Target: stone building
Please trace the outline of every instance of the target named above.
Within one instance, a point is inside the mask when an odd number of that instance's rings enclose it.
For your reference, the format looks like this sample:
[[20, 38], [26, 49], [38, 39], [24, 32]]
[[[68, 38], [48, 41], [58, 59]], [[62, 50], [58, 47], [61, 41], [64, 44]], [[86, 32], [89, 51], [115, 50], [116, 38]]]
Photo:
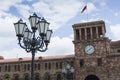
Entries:
[[[101, 20], [102, 21], [97, 21], [82, 23], [80, 23], [72, 25], [74, 33], [74, 38], [73, 42], [74, 46], [74, 55], [53, 56], [45, 57], [36, 57], [35, 60], [35, 71], [34, 69], [35, 75], [35, 80], [65, 80], [65, 79], [61, 71], [62, 71], [62, 68], [68, 63], [73, 66], [74, 66], [75, 71], [74, 74], [74, 80], [120, 80], [120, 63], [119, 65], [120, 59], [120, 41], [112, 41], [105, 35], [106, 33], [106, 29], [105, 22]], [[0, 79], [3, 80], [7, 78], [11, 78], [13, 80], [30, 80], [30, 74], [31, 62], [31, 58], [24, 58], [8, 59], [4, 59], [1, 55], [0, 60]]]
[[[74, 55], [65, 55], [63, 56], [57, 56], [41, 57], [36, 57], [35, 60], [35, 71], [34, 69], [35, 76], [35, 80], [62, 80], [63, 78], [63, 74], [62, 76], [61, 69], [67, 64], [68, 60], [72, 65], [73, 63]], [[1, 57], [0, 62], [0, 80], [3, 80], [7, 78], [11, 78], [13, 80], [31, 80], [31, 58], [24, 58], [8, 59], [3, 59], [3, 57]]]

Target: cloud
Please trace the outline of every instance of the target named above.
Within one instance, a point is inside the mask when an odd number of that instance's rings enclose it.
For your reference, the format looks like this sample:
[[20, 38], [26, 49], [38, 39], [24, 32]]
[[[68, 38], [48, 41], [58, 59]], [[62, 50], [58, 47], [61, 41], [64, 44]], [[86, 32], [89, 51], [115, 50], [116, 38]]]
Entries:
[[[25, 56], [30, 57], [31, 55], [31, 53], [26, 53], [23, 49], [19, 47], [17, 40], [17, 37], [15, 37], [15, 31], [13, 23], [18, 21], [19, 20], [17, 15], [14, 16], [12, 13], [16, 13], [11, 11], [10, 10], [13, 5], [15, 9], [16, 8], [18, 12], [17, 13], [20, 14], [19, 18], [20, 17], [23, 17], [24, 19], [28, 19], [30, 13], [35, 12], [44, 17], [45, 17], [46, 20], [51, 23], [50, 28], [51, 26], [53, 30], [57, 30], [64, 25], [65, 28], [65, 24], [75, 17], [76, 15], [80, 14], [81, 9], [84, 4], [85, 3], [78, 1], [80, 0], [68, 0], [70, 1], [64, 0], [41, 0], [37, 2], [31, 3], [31, 5], [27, 4], [22, 4], [22, 1], [24, 0], [4, 0], [0, 2], [0, 5], [4, 7], [1, 7], [0, 10], [0, 29], [0, 45], [3, 45], [1, 46], [0, 47], [0, 55], [2, 55], [6, 58], [27, 57]], [[36, 53], [36, 56], [56, 55], [73, 54], [74, 54], [74, 46], [72, 42], [73, 38], [73, 34], [67, 37], [64, 37], [60, 38], [59, 35], [52, 37], [50, 45], [49, 44], [48, 49], [46, 52], [42, 53], [40, 52]], [[88, 3], [88, 12], [91, 12], [97, 10], [95, 5], [92, 3]], [[10, 12], [9, 13], [6, 11], [10, 11]], [[32, 0], [28, 0], [26, 1], [30, 1]], [[28, 20], [27, 21], [28, 23]]]
[[120, 35], [120, 24], [114, 24], [116, 25], [112, 25], [111, 24], [110, 29], [113, 34], [115, 38], [115, 40], [119, 40], [120, 38], [119, 33]]
[[[70, 54], [74, 54], [74, 46], [72, 42], [73, 39], [71, 37], [72, 35], [69, 36], [69, 37], [59, 38], [58, 36], [54, 37], [52, 37], [51, 42], [48, 46], [48, 50], [45, 52], [39, 52], [39, 50], [36, 54], [37, 58], [39, 56], [52, 56], [61, 55]], [[4, 50], [0, 51], [1, 52], [0, 55], [1, 55], [5, 58], [14, 58], [27, 57], [25, 56], [30, 57], [31, 57], [31, 53], [27, 53], [24, 49], [20, 48], [20, 47], [17, 43], [17, 39], [15, 42], [15, 39], [11, 41], [7, 40], [4, 41], [9, 41], [9, 45], [7, 44], [9, 47], [12, 46], [14, 46], [12, 48], [8, 50]], [[2, 44], [1, 42], [0, 44]]]
[[[0, 29], [1, 27], [0, 32], [1, 35], [0, 36], [0, 39], [1, 37], [0, 42], [4, 42], [5, 40], [9, 40], [13, 38], [14, 36], [15, 38], [16, 32], [15, 34], [14, 24], [13, 23], [18, 20], [18, 18], [9, 14], [7, 15], [9, 16], [4, 16], [4, 18], [0, 18]], [[7, 43], [6, 41], [5, 43]], [[3, 47], [3, 46], [2, 45], [2, 47]]]
[[22, 0], [0, 0], [0, 7], [1, 5], [0, 10], [4, 11], [8, 11], [10, 8], [10, 7], [14, 5], [22, 2]]
[[88, 3], [87, 6], [87, 12], [90, 13], [93, 11], [96, 11], [97, 10], [96, 6], [92, 3]]
[[35, 11], [40, 13], [41, 14], [46, 18], [47, 18], [47, 21], [48, 19], [50, 23], [51, 21], [51, 27], [55, 30], [62, 26], [63, 25], [71, 19], [76, 16], [79, 11], [80, 13], [80, 9], [83, 4], [81, 4], [83, 3], [77, 0], [68, 0], [70, 1], [62, 0], [54, 0], [56, 1], [52, 0], [47, 1], [45, 0], [41, 0], [41, 1], [36, 3], [32, 5]]
[[118, 17], [120, 16], [120, 11], [116, 12], [114, 12], [114, 14], [117, 18]]
[[16, 4], [15, 7], [17, 8], [18, 12], [22, 17], [23, 18], [28, 19], [29, 15], [30, 15], [30, 11], [31, 9], [29, 5], [20, 4]]
[[74, 47], [73, 49], [74, 46], [72, 42], [73, 39], [71, 38], [71, 34], [70, 37], [59, 38], [58, 36], [52, 38], [51, 41], [50, 45], [49, 46], [49, 50], [46, 52], [50, 55], [60, 55], [69, 54], [73, 54], [74, 52]]
[[6, 14], [10, 16], [6, 16], [3, 18], [0, 17], [0, 29], [1, 27], [0, 31], [0, 35], [1, 33], [0, 38], [0, 46], [1, 44], [0, 49], [1, 54], [2, 54], [2, 50], [6, 50], [6, 51], [10, 49], [14, 46], [15, 39], [16, 39], [15, 35], [16, 35], [13, 23], [15, 23], [13, 22], [17, 20], [17, 18], [16, 17], [9, 14]]
[[100, 6], [103, 7], [105, 7], [107, 5], [106, 2], [100, 2]]
[[[38, 2], [34, 4], [33, 3], [33, 7], [28, 5], [21, 4], [20, 1], [16, 1], [12, 3], [12, 1], [8, 3], [10, 4], [8, 5], [4, 5], [4, 6], [3, 10], [1, 7], [0, 12], [1, 12], [0, 15], [0, 34], [3, 34], [1, 35], [0, 36], [0, 45], [3, 45], [1, 46], [0, 47], [0, 55], [2, 55], [6, 58], [16, 58], [16, 56], [21, 57], [26, 57], [26, 56], [30, 57], [32, 55], [30, 54], [26, 54], [26, 53], [23, 49], [19, 47], [16, 35], [13, 23], [17, 22], [19, 20], [16, 14], [15, 16], [10, 13], [5, 12], [11, 9], [10, 8], [11, 6], [15, 6], [14, 7], [19, 10], [18, 11], [17, 13], [21, 14], [23, 18], [28, 18], [27, 15], [28, 17], [30, 13], [30, 9], [34, 7], [35, 11], [38, 9], [37, 13], [39, 12], [48, 19], [51, 24], [51, 26], [55, 26], [53, 28], [54, 30], [59, 28], [60, 27], [76, 15], [79, 11], [79, 7], [81, 6], [77, 0], [72, 0], [63, 2], [58, 0], [52, 3], [47, 4], [46, 2], [42, 1], [43, 2]], [[67, 37], [61, 38], [58, 36], [52, 38], [49, 47], [48, 51], [44, 53], [48, 53], [46, 54], [42, 54], [39, 52], [35, 55], [37, 56], [54, 55], [60, 55], [69, 54], [73, 53], [73, 45], [71, 37], [71, 34], [70, 37]], [[4, 3], [8, 0], [5, 0], [5, 2], [0, 2], [2, 3]], [[39, 5], [40, 3], [40, 7]]]

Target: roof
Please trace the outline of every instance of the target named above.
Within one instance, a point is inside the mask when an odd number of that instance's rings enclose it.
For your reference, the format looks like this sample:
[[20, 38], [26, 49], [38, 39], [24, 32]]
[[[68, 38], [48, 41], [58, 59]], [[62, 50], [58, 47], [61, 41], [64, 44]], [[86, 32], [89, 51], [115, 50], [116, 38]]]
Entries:
[[74, 24], [73, 26], [86, 26], [86, 24], [89, 25], [93, 25], [100, 24], [104, 24], [106, 23], [102, 20], [98, 20], [100, 21], [96, 21], [86, 22]]
[[120, 40], [116, 41], [112, 41], [110, 45], [112, 46], [110, 47], [120, 47]]
[[[48, 60], [61, 59], [70, 58], [74, 58], [74, 55], [61, 55], [59, 56], [51, 56], [39, 57], [35, 57], [35, 60], [40, 60], [40, 59], [44, 60]], [[29, 61], [33, 58], [29, 57], [25, 57], [23, 58], [18, 58], [6, 59], [0, 60], [0, 63], [7, 63], [12, 62], [25, 61]]]
[[99, 27], [100, 25], [104, 27], [105, 32], [106, 32], [105, 23], [103, 20], [100, 20], [96, 21], [86, 22], [74, 24], [72, 26], [73, 28], [84, 27], [95, 27], [93, 26]]
[[2, 56], [0, 56], [0, 60], [3, 60], [5, 58]]

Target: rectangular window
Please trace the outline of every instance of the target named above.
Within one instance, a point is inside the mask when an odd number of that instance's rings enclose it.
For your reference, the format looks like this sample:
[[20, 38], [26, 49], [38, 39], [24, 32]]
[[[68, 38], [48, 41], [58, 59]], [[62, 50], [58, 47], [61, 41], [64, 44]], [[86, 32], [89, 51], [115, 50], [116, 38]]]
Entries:
[[26, 64], [24, 64], [24, 71], [26, 71], [27, 67], [26, 68]]
[[18, 70], [17, 69], [17, 65], [14, 65], [14, 71]]
[[102, 59], [100, 58], [97, 59], [98, 66], [101, 66], [102, 64]]
[[91, 39], [91, 37], [90, 28], [86, 28], [87, 30], [87, 39]]
[[10, 72], [10, 64], [8, 67], [8, 72]]
[[7, 71], [7, 64], [5, 67], [5, 71]]
[[45, 70], [47, 70], [47, 63], [45, 63]]
[[80, 59], [80, 67], [83, 67], [84, 65], [84, 59]]
[[34, 67], [36, 71], [37, 68], [37, 64], [35, 62], [35, 66]]
[[83, 28], [81, 28], [81, 36], [82, 40], [85, 40], [85, 29]]
[[0, 73], [1, 71], [1, 65], [0, 67]]
[[30, 68], [30, 64], [27, 64], [27, 69], [29, 72]]
[[79, 40], [80, 40], [80, 38], [79, 29], [76, 29], [76, 39]]
[[40, 63], [38, 63], [38, 70], [40, 70]]
[[103, 34], [102, 30], [102, 26], [98, 26], [98, 32], [99, 38], [101, 38]]
[[20, 71], [20, 65], [18, 63], [17, 67], [17, 71]]
[[120, 52], [120, 50], [117, 50], [117, 52]]
[[97, 38], [96, 27], [92, 27], [92, 33], [93, 39]]
[[62, 62], [60, 62], [60, 69], [62, 69]]
[[51, 63], [49, 63], [49, 71], [51, 68]]
[[58, 69], [58, 63], [56, 61], [56, 69]]

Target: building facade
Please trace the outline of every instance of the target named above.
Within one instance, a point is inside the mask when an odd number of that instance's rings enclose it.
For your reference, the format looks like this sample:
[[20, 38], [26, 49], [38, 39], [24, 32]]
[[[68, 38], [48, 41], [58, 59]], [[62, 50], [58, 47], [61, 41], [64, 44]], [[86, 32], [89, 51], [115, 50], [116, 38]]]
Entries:
[[[112, 41], [105, 35], [106, 33], [106, 29], [105, 22], [101, 20], [102, 21], [97, 21], [82, 23], [80, 23], [72, 25], [74, 33], [74, 38], [73, 42], [74, 46], [74, 55], [53, 56], [45, 57], [36, 57], [35, 60], [35, 71], [34, 69], [35, 75], [35, 80], [65, 80], [64, 75], [63, 77], [62, 71], [63, 67], [68, 63], [74, 67], [75, 71], [73, 80], [120, 80], [120, 63], [119, 65], [120, 57], [120, 41]], [[31, 58], [24, 58], [8, 59], [4, 59], [1, 55], [0, 60], [0, 80], [3, 80], [9, 78], [13, 80], [30, 80], [31, 75], [30, 70], [31, 72]]]

